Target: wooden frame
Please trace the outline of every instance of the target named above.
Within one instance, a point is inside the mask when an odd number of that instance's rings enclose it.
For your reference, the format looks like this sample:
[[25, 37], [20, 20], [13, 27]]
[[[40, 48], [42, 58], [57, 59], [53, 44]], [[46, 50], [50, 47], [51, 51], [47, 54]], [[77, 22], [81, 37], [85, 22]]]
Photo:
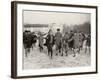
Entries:
[[[92, 74], [97, 73], [98, 69], [97, 64], [98, 63], [97, 59], [98, 61], [97, 57], [98, 59], [97, 55], [97, 51], [98, 47], [97, 46], [98, 42], [97, 39], [98, 41], [97, 36], [98, 38], [97, 26], [98, 22], [97, 18], [98, 14], [97, 16], [98, 11], [97, 6], [83, 5], [77, 5], [67, 4], [63, 4], [49, 3], [45, 3], [35, 2], [31, 2], [17, 1], [12, 1], [11, 4], [11, 77], [14, 78], [30, 78], [34, 77], [32, 78], [39, 77], [45, 77], [56, 76], [60, 76], [73, 75], [88, 74]], [[18, 54], [17, 47], [17, 43], [18, 45], [17, 40], [17, 35], [18, 37], [17, 32], [17, 24], [18, 26], [17, 21], [18, 17], [17, 19], [18, 15], [17, 17], [17, 7], [18, 9], [17, 5], [19, 4], [28, 5], [43, 5], [47, 6], [60, 7], [70, 7], [75, 8], [73, 7], [78, 8], [85, 8], [89, 9], [87, 8], [91, 9], [95, 9], [96, 11], [95, 15], [96, 14], [95, 20], [96, 26], [95, 24], [96, 28], [96, 43], [95, 48], [96, 46], [96, 53], [95, 51], [96, 59], [95, 57], [96, 61], [95, 59], [96, 62], [95, 69], [96, 67], [95, 71], [85, 72], [71, 73], [64, 73], [66, 72], [59, 74], [60, 73], [56, 74], [50, 74], [46, 73], [45, 75], [40, 74], [42, 75], [34, 75], [22, 76], [18, 76], [17, 73], [17, 52]]]

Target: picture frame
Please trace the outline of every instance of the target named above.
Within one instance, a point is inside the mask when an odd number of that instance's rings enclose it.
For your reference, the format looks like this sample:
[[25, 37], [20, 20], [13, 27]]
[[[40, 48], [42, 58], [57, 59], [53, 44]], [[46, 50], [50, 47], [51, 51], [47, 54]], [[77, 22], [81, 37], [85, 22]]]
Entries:
[[[31, 2], [20, 1], [12, 1], [11, 4], [11, 77], [16, 79], [19, 78], [28, 78], [43, 77], [62, 76], [72, 75], [91, 74], [96, 74], [98, 71], [98, 66], [97, 68], [98, 62], [97, 52], [98, 46], [97, 48], [98, 40], [97, 42], [98, 35], [98, 31], [97, 33], [98, 25], [97, 27], [98, 21], [97, 17], [98, 15], [98, 10], [97, 6], [85, 5], [64, 4], [52, 3]], [[54, 67], [55, 68], [50, 68], [50, 64], [51, 65], [59, 66], [55, 63], [55, 58], [48, 60], [48, 56], [47, 58], [48, 62], [50, 61], [49, 67], [43, 68], [43, 69], [36, 65], [36, 68], [35, 69], [33, 65], [34, 64], [32, 60], [34, 60], [35, 61], [43, 56], [37, 58], [36, 60], [33, 56], [34, 53], [35, 55], [35, 51], [34, 50], [29, 58], [25, 57], [23, 43], [23, 33], [25, 30], [36, 30], [37, 27], [40, 27], [37, 30], [46, 31], [47, 29], [40, 28], [43, 27], [43, 26], [47, 27], [57, 23], [61, 23], [64, 27], [64, 24], [68, 26], [77, 26], [79, 25], [75, 23], [82, 23], [83, 25], [82, 21], [89, 21], [89, 29], [88, 31], [86, 27], [86, 32], [90, 33], [91, 37], [90, 40], [91, 38], [90, 44], [91, 42], [91, 46], [90, 49], [91, 49], [90, 54], [92, 54], [88, 57], [85, 56], [86, 60], [88, 60], [90, 61], [87, 61], [86, 66], [85, 64], [85, 63], [80, 66], [78, 66], [78, 61], [76, 66], [73, 67], [72, 66], [74, 66], [69, 63], [66, 63], [66, 60], [64, 63], [72, 65], [70, 66], [66, 66], [58, 68]], [[71, 58], [74, 65], [75, 61], [74, 63], [73, 61], [77, 58], [74, 58], [70, 57], [68, 60]], [[58, 56], [57, 59], [59, 58], [59, 62], [63, 57]], [[34, 26], [30, 29], [29, 29], [31, 25], [32, 26]], [[78, 57], [77, 59], [81, 61], [80, 57], [79, 59]], [[46, 61], [44, 57], [44, 64], [45, 62]], [[73, 18], [71, 18], [67, 16], [71, 16]], [[79, 63], [85, 62], [86, 61], [83, 61]], [[58, 63], [61, 67], [60, 63], [58, 62]], [[78, 54], [75, 56], [79, 55], [81, 54]], [[68, 57], [64, 57], [64, 59]], [[87, 66], [87, 63], [88, 64], [90, 65]], [[42, 65], [43, 63], [39, 64]], [[35, 25], [35, 28], [32, 28], [34, 27]], [[49, 30], [51, 28], [50, 26]], [[66, 28], [65, 32], [67, 30]], [[41, 58], [40, 62], [42, 60]], [[30, 63], [28, 62], [29, 60], [30, 62]], [[81, 66], [83, 65], [85, 65], [85, 66]], [[80, 30], [79, 27], [78, 29]], [[69, 28], [68, 31], [70, 30]], [[63, 63], [63, 61], [61, 62], [62, 63]], [[28, 25], [29, 27], [27, 27]], [[29, 53], [28, 55], [30, 55]], [[37, 63], [35, 64], [37, 65]], [[38, 69], [37, 67], [39, 67]], [[85, 23], [84, 24], [85, 26]], [[80, 25], [79, 26], [80, 28]], [[60, 27], [61, 29], [61, 26]], [[54, 28], [55, 30], [55, 27]], [[76, 29], [77, 31], [77, 28]], [[64, 32], [64, 29], [63, 30]], [[92, 47], [92, 50], [91, 48]], [[88, 58], [90, 59], [87, 59]], [[33, 66], [30, 66], [31, 65]]]

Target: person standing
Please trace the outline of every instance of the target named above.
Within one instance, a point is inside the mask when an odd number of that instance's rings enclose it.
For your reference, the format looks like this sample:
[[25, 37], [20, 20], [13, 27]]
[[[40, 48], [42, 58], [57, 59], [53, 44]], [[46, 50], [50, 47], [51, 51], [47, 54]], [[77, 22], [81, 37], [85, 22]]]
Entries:
[[69, 48], [68, 43], [69, 36], [68, 32], [66, 32], [62, 39], [62, 56], [63, 54], [64, 49], [67, 57], [68, 54], [67, 53]]
[[55, 40], [56, 52], [57, 52], [56, 55], [58, 55], [58, 51], [60, 53], [61, 51], [61, 47], [62, 35], [59, 28], [58, 28], [56, 33], [55, 36]]
[[77, 56], [76, 55], [74, 50], [75, 46], [75, 37], [76, 33], [74, 33], [71, 29], [69, 36], [68, 42], [69, 48], [72, 52], [73, 50], [73, 55], [74, 53], [73, 57]]
[[86, 46], [85, 53], [86, 53], [88, 49], [90, 54], [91, 41], [91, 35], [89, 33], [86, 39]]
[[81, 44], [80, 35], [78, 32], [75, 32], [73, 37], [74, 41], [74, 52], [76, 50], [79, 54], [80, 52], [80, 48]]
[[86, 38], [84, 33], [82, 32], [81, 31], [79, 36], [80, 40], [80, 50], [84, 49], [83, 48], [83, 44], [85, 39]]
[[52, 33], [52, 30], [50, 29], [46, 38], [46, 42], [45, 46], [47, 46], [48, 52], [48, 57], [49, 55], [52, 60], [53, 54], [53, 48], [52, 50], [54, 43], [54, 37]]
[[39, 44], [39, 48], [40, 52], [43, 51], [44, 39], [44, 37], [42, 36], [46, 35], [41, 33], [43, 32], [39, 32], [38, 35], [39, 35], [38, 38]]

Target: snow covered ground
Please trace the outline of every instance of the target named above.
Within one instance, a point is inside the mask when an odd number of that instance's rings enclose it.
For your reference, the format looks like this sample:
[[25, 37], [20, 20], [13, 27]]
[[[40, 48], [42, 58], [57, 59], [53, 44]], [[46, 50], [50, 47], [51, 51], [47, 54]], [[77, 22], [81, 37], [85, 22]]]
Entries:
[[[53, 55], [53, 59], [49, 59], [51, 58], [47, 55], [47, 51], [46, 47], [44, 47], [44, 51], [43, 52], [39, 52], [38, 47], [34, 47], [33, 51], [31, 48], [30, 54], [29, 52], [28, 57], [24, 57], [23, 60], [23, 69], [37, 69], [50, 68], [54, 68], [69, 67], [77, 67], [86, 66], [90, 66], [91, 64], [91, 56], [88, 50], [87, 53], [84, 53], [84, 50], [81, 51], [79, 55], [77, 52], [76, 57], [73, 57], [72, 51], [68, 51], [68, 56], [62, 56], [58, 55], [58, 56]], [[55, 52], [54, 53], [55, 55]]]

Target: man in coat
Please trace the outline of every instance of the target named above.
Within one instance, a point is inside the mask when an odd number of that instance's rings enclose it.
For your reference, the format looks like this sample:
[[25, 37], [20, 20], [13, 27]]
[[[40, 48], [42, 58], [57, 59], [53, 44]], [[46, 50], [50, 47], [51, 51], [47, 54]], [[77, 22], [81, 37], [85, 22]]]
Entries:
[[56, 51], [57, 51], [56, 55], [58, 55], [58, 51], [60, 54], [61, 50], [61, 45], [62, 39], [62, 35], [59, 28], [58, 28], [56, 33], [55, 36], [55, 41]]
[[46, 38], [46, 41], [45, 46], [47, 46], [48, 52], [48, 57], [49, 55], [52, 60], [53, 54], [53, 49], [54, 41], [54, 37], [52, 33], [52, 30], [50, 29]]

